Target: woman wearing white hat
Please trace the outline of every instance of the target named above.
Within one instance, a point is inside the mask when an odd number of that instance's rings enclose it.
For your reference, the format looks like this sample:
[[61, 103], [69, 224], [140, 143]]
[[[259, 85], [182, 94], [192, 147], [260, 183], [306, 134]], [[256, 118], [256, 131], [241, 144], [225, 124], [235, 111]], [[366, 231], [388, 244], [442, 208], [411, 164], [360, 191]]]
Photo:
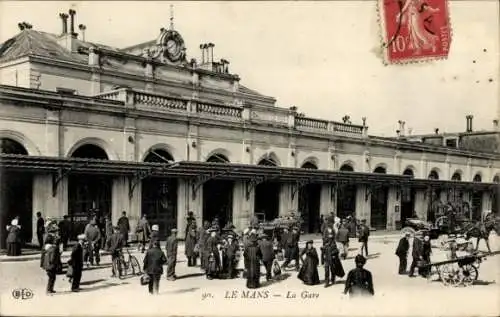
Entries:
[[21, 255], [21, 243], [22, 245], [21, 236], [21, 228], [18, 224], [18, 216], [11, 221], [11, 225], [6, 226], [8, 233], [6, 241], [7, 245], [7, 255], [10, 256], [17, 256]]

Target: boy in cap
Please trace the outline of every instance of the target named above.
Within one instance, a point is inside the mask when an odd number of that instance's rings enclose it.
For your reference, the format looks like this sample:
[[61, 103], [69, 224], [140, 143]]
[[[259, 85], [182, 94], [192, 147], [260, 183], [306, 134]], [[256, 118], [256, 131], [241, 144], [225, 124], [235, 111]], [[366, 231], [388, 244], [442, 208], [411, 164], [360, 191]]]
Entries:
[[366, 262], [366, 258], [361, 255], [356, 255], [355, 262], [356, 268], [352, 269], [348, 274], [345, 285], [344, 294], [348, 293], [352, 297], [363, 295], [373, 296], [374, 292], [373, 281], [371, 272], [363, 268]]
[[177, 229], [173, 228], [175, 229], [171, 229], [171, 234], [167, 239], [166, 244], [167, 266], [167, 280], [171, 281], [175, 281], [176, 279], [175, 270], [177, 253], [178, 245], [177, 233]]
[[80, 283], [82, 275], [83, 267], [83, 245], [86, 238], [85, 234], [81, 234], [77, 236], [78, 242], [72, 249], [70, 260], [69, 259], [68, 263], [72, 268], [73, 273], [71, 291], [74, 292], [78, 292], [80, 289]]

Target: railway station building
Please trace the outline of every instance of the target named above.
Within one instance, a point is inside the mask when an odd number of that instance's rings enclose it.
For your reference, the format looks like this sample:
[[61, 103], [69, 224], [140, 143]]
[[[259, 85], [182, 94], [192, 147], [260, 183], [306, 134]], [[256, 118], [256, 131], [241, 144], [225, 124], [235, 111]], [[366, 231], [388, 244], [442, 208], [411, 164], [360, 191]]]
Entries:
[[245, 228], [253, 215], [268, 221], [292, 211], [302, 214], [304, 232], [318, 232], [320, 214], [352, 215], [365, 220], [376, 230], [396, 230], [409, 216], [433, 221], [437, 205], [452, 201], [467, 205], [470, 218], [478, 219], [483, 211], [492, 209], [498, 212], [498, 184], [500, 180], [500, 134], [497, 121], [490, 131], [472, 131], [472, 116], [466, 119], [467, 128], [463, 133], [409, 136], [403, 127], [394, 138], [370, 136], [365, 117], [357, 124], [311, 118], [294, 107], [278, 107], [273, 97], [263, 95], [241, 84], [239, 76], [230, 72], [228, 60], [214, 60], [214, 44], [200, 44], [201, 60], [189, 59], [181, 33], [172, 28], [162, 28], [156, 40], [121, 49], [85, 41], [75, 31], [75, 11], [61, 15], [62, 29], [60, 34], [50, 34], [20, 22], [20, 32], [0, 46], [1, 228], [18, 215], [27, 241], [36, 237], [36, 211], [47, 217], [59, 218], [67, 214], [75, 226], [85, 223], [91, 210], [99, 216], [110, 216], [114, 224], [125, 210], [133, 228], [142, 215], [146, 215], [151, 223], [159, 224], [162, 235], [176, 227], [183, 238], [187, 213], [192, 210], [199, 224], [218, 216], [223, 227], [229, 220], [239, 229]]

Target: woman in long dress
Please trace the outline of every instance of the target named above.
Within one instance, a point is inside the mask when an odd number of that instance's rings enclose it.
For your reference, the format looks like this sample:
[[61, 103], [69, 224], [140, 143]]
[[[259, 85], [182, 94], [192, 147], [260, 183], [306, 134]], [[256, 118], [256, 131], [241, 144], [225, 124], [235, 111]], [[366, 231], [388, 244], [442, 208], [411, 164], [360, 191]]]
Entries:
[[[320, 283], [319, 274], [317, 268], [319, 264], [319, 258], [316, 250], [313, 246], [313, 241], [311, 240], [306, 243], [306, 247], [302, 251], [300, 254], [300, 258], [303, 263], [298, 275], [298, 278], [303, 281], [307, 285], [316, 285]], [[305, 256], [305, 259], [302, 258]]]
[[7, 255], [10, 256], [17, 256], [21, 255], [21, 243], [22, 245], [21, 236], [21, 228], [18, 224], [18, 219], [17, 217], [13, 220], [12, 220], [11, 224], [6, 227], [8, 234], [6, 239], [7, 249]]
[[260, 287], [260, 263], [262, 256], [260, 248], [258, 244], [258, 240], [256, 234], [251, 234], [249, 237], [247, 246], [245, 247], [244, 254], [246, 270], [246, 276], [247, 280], [246, 287], [252, 289]]

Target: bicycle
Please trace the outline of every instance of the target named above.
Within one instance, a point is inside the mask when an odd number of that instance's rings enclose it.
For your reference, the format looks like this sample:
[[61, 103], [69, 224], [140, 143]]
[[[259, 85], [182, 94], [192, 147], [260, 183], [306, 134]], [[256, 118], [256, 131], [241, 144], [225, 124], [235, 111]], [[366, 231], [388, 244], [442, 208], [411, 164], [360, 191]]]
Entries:
[[137, 276], [142, 275], [141, 267], [137, 258], [131, 254], [128, 248], [126, 248], [127, 256], [127, 260], [122, 251], [119, 251], [119, 256], [113, 260], [113, 263], [112, 263], [115, 274], [117, 273], [118, 277], [122, 279], [128, 274], [130, 269], [132, 271], [131, 274]]

